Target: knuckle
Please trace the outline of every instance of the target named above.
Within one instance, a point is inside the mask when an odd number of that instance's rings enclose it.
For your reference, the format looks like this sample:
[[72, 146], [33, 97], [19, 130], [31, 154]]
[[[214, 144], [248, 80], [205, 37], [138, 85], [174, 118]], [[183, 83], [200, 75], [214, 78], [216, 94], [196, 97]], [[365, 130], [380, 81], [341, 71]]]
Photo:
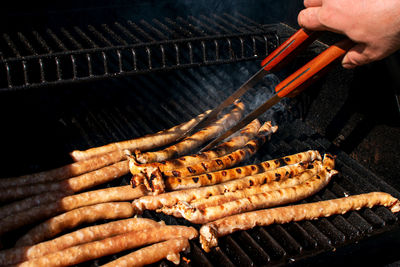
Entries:
[[333, 17], [332, 11], [331, 13], [329, 10], [330, 9], [321, 9], [321, 12], [319, 14], [319, 20], [322, 25], [327, 26], [331, 24]]

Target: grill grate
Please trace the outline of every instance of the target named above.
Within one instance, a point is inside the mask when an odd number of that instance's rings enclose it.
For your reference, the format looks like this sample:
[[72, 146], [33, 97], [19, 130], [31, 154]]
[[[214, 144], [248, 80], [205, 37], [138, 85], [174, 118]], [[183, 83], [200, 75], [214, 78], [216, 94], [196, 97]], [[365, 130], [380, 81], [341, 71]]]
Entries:
[[241, 61], [252, 60], [265, 56], [279, 44], [279, 39], [276, 33], [276, 25], [260, 25], [240, 14], [237, 19], [228, 14], [208, 16], [202, 15], [198, 18], [190, 16], [186, 19], [178, 17], [175, 21], [166, 17], [162, 22], [154, 18], [151, 23], [142, 20], [138, 22], [126, 21], [112, 24], [90, 25], [85, 28], [74, 27], [70, 29], [62, 28], [58, 30], [47, 29], [41, 32], [35, 31], [24, 33], [4, 33], [0, 39], [0, 91], [39, 87], [91, 80], [156, 71], [207, 65], [222, 64]]
[[[3, 146], [2, 176], [14, 176], [52, 168], [68, 163], [67, 153], [74, 149], [83, 149], [140, 136], [167, 128], [187, 120], [209, 108], [213, 107], [232, 92], [244, 80], [257, 69], [257, 64], [246, 62], [154, 73], [140, 75], [87, 83], [75, 83], [72, 88], [60, 86], [55, 90], [8, 92], [0, 101], [0, 114], [13, 114], [13, 116], [3, 116], [1, 122], [4, 127], [2, 140], [7, 140]], [[254, 32], [265, 28], [242, 16], [224, 16], [200, 17], [177, 18], [175, 22], [171, 20], [146, 22], [129, 22], [89, 27], [85, 30], [77, 28], [45, 32], [53, 41], [45, 41], [43, 33], [33, 33], [34, 38], [20, 34], [16, 42], [13, 35], [2, 35], [9, 48], [2, 56], [12, 55], [2, 62], [11, 66], [11, 56], [21, 57], [14, 62], [28, 66], [29, 59], [42, 60], [43, 66], [47, 60], [53, 61], [53, 66], [62, 79], [53, 83], [61, 83], [96, 78], [104, 66], [103, 61], [95, 61], [97, 55], [104, 53], [107, 60], [114, 58], [105, 65], [111, 76], [119, 76], [111, 70], [127, 70], [122, 41], [128, 42], [129, 49], [135, 48], [132, 43], [143, 42], [141, 48], [150, 53], [152, 58], [152, 70], [156, 69], [155, 60], [162, 60], [164, 56], [153, 49], [165, 48], [165, 62], [172, 62], [171, 69], [177, 68], [174, 45], [178, 46], [180, 66], [184, 66], [185, 60], [214, 53], [215, 41], [222, 47], [228, 37], [237, 56], [242, 54], [234, 49], [234, 37], [246, 39], [243, 32], [254, 31], [248, 37], [254, 36], [256, 43], [264, 41], [263, 34], [256, 36]], [[311, 258], [314, 264], [321, 262], [328, 265], [343, 261], [342, 256], [348, 248], [365, 243], [372, 237], [378, 237], [385, 233], [399, 235], [399, 215], [394, 215], [385, 208], [372, 208], [317, 220], [262, 227], [236, 233], [220, 239], [220, 246], [207, 254], [202, 251], [197, 240], [191, 242], [191, 252], [184, 255], [192, 261], [188, 264], [182, 261], [181, 266], [251, 266], [297, 264], [306, 265]], [[373, 191], [386, 191], [399, 199], [400, 193], [321, 137], [285, 110], [289, 110], [288, 103], [284, 103], [263, 116], [263, 120], [272, 119], [280, 126], [279, 130], [259, 152], [244, 164], [248, 164], [310, 149], [330, 152], [337, 155], [337, 169], [341, 172], [326, 188], [316, 195], [301, 202], [316, 201]], [[268, 82], [274, 79], [267, 77], [265, 81], [243, 97], [247, 106], [252, 108], [268, 96]], [[168, 224], [191, 225], [186, 221], [146, 210], [142, 216], [164, 221]], [[192, 44], [193, 56], [187, 51], [183, 53], [182, 43], [159, 40], [180, 37]], [[11, 83], [12, 89], [40, 86], [32, 82], [31, 76], [18, 75], [25, 82], [19, 85]], [[119, 254], [82, 264], [86, 266], [97, 266], [129, 252]], [[128, 183], [130, 177], [126, 176], [104, 186], [114, 186]], [[195, 42], [207, 43], [207, 50], [203, 53], [202, 47], [195, 53]], [[65, 66], [73, 69], [72, 78], [68, 81]], [[389, 250], [390, 243], [381, 242], [379, 250]], [[26, 160], [19, 160], [22, 150], [29, 154]], [[155, 266], [173, 266], [168, 261], [162, 261]], [[61, 59], [64, 55], [74, 63], [68, 65]], [[8, 234], [13, 239], [21, 235], [22, 231]], [[234, 30], [235, 34], [225, 35], [225, 29]], [[48, 75], [43, 73], [45, 84], [49, 84]], [[223, 20], [231, 21], [236, 28], [227, 25]], [[365, 262], [376, 254], [372, 253], [370, 257], [364, 255]], [[250, 41], [250, 51], [247, 46], [245, 52], [254, 51]], [[84, 69], [88, 75], [80, 77]], [[196, 65], [207, 65], [208, 61]], [[42, 51], [48, 53], [44, 58]]]
[[[91, 84], [86, 89], [64, 92], [65, 95], [47, 96], [53, 101], [56, 96], [67, 100], [78, 99], [69, 103], [70, 113], [63, 113], [59, 119], [63, 121], [62, 130], [66, 132], [64, 138], [55, 143], [58, 154], [48, 154], [51, 143], [42, 144], [43, 155], [37, 161], [37, 166], [34, 160], [21, 163], [19, 169], [23, 172], [49, 168], [49, 164], [55, 166], [65, 159], [60, 157], [73, 149], [95, 146], [156, 131], [186, 120], [193, 116], [214, 105], [233, 90], [239, 81], [229, 80], [226, 75], [241, 73], [244, 78], [248, 70], [252, 71], [258, 66], [248, 63], [239, 63], [231, 66], [199, 68], [194, 70], [179, 70], [163, 74], [155, 74]], [[204, 253], [200, 248], [197, 240], [191, 242], [191, 252], [183, 255], [192, 261], [188, 264], [182, 261], [181, 266], [248, 266], [301, 264], [320, 255], [344, 248], [385, 232], [399, 231], [398, 215], [393, 215], [387, 208], [372, 208], [317, 220], [254, 228], [250, 230], [236, 233], [220, 239], [220, 246], [209, 253]], [[337, 156], [337, 169], [341, 172], [324, 190], [302, 202], [317, 201], [372, 191], [384, 191], [400, 198], [400, 193], [385, 183], [348, 156], [331, 145], [328, 141], [317, 135], [302, 122], [287, 116], [276, 123], [280, 126], [279, 130], [259, 152], [244, 164], [261, 161], [309, 149], [317, 149], [323, 152], [329, 151]], [[191, 225], [187, 221], [146, 210], [142, 216], [164, 221], [168, 224]], [[127, 252], [82, 264], [89, 266], [98, 266]], [[128, 183], [130, 177], [126, 176], [107, 185], [112, 186]], [[254, 96], [244, 95], [244, 101], [249, 107], [254, 100]], [[34, 150], [34, 134], [26, 140], [32, 144], [24, 149]], [[66, 108], [55, 103], [50, 108], [55, 112]], [[254, 88], [256, 97], [259, 91], [265, 91], [265, 84]], [[162, 261], [156, 266], [172, 266], [168, 261]], [[262, 119], [274, 119], [271, 114], [266, 113]], [[44, 132], [55, 130], [54, 125], [50, 125]], [[4, 164], [9, 168], [15, 173], [15, 166]], [[44, 116], [35, 110], [33, 116]], [[116, 90], [108, 90], [111, 86]]]

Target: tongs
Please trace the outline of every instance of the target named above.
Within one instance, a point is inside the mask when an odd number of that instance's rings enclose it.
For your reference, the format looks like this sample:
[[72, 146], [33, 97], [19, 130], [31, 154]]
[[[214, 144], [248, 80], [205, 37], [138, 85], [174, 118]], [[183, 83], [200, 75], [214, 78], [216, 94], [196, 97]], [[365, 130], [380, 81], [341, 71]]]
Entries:
[[[278, 84], [275, 88], [275, 94], [264, 103], [245, 117], [234, 126], [225, 132], [201, 149], [201, 151], [206, 151], [236, 132], [258, 117], [285, 97], [292, 97], [298, 94], [324, 74], [332, 64], [342, 58], [347, 51], [355, 44], [348, 38], [336, 43], [325, 50], [302, 67]], [[180, 140], [205, 127], [215, 120], [222, 110], [230, 105], [258, 82], [266, 75], [273, 71], [279, 70], [292, 59], [301, 51], [313, 42], [320, 34], [320, 32], [310, 32], [303, 29], [300, 29], [287, 40], [283, 43], [261, 62], [261, 69], [257, 72], [238, 89], [205, 117], [190, 129], [183, 134], [179, 139]]]

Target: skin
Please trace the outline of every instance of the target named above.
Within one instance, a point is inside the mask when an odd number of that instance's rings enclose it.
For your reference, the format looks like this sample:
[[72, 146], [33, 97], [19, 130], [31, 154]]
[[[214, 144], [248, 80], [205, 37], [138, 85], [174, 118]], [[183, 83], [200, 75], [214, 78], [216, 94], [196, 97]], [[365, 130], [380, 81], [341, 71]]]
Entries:
[[377, 1], [369, 0], [304, 0], [305, 9], [300, 12], [298, 16], [298, 22], [300, 26], [306, 29], [316, 31], [330, 31], [346, 35], [357, 44], [347, 52], [342, 61], [343, 68], [352, 68], [385, 58], [396, 51], [400, 49], [400, 0], [381, 0]]

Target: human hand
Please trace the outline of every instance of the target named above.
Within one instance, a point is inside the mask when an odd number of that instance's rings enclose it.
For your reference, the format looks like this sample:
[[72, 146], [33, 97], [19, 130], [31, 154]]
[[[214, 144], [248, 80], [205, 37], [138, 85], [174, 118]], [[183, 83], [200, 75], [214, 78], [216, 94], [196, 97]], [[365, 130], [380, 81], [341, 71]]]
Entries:
[[357, 44], [347, 52], [342, 61], [343, 68], [352, 68], [381, 59], [391, 54], [400, 48], [400, 0], [380, 0], [376, 1], [370, 0], [304, 0], [305, 9], [300, 12], [298, 16], [298, 22], [300, 26], [308, 30], [321, 31], [326, 30], [346, 35]]

